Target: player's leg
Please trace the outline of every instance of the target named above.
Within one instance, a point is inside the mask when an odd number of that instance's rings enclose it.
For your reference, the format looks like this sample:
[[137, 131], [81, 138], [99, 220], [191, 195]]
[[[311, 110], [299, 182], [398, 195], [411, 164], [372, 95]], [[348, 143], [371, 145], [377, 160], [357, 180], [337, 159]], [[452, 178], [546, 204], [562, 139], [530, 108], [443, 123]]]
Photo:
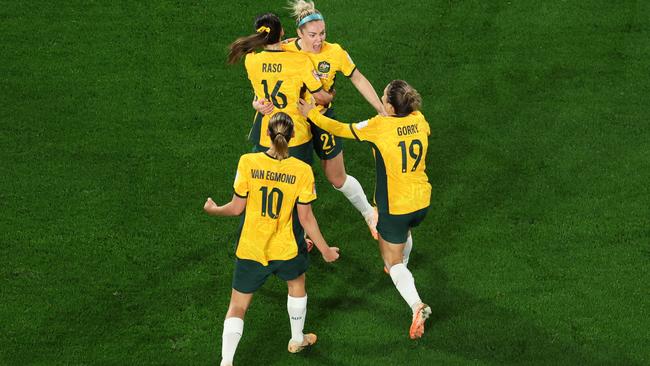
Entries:
[[287, 281], [288, 290], [287, 309], [289, 315], [292, 338], [289, 342], [288, 347], [289, 352], [294, 353], [301, 351], [305, 347], [316, 343], [316, 335], [303, 333], [307, 309], [307, 295], [305, 289], [305, 273], [293, 280]]
[[373, 207], [371, 206], [361, 185], [355, 177], [347, 174], [344, 163], [343, 153], [342, 151], [330, 159], [321, 160], [323, 169], [328, 180], [334, 188], [343, 194], [357, 210], [361, 213], [370, 229], [371, 233], [375, 239], [377, 238], [376, 231], [377, 214]]
[[251, 302], [253, 295], [252, 293], [247, 294], [238, 291], [233, 288], [232, 290], [230, 303], [224, 322], [224, 326], [222, 336], [222, 357], [221, 366], [227, 366], [232, 365], [234, 356], [239, 342], [243, 334], [244, 318], [246, 312]]
[[411, 233], [409, 229], [408, 235], [403, 251], [403, 259], [402, 261], [404, 265], [408, 267], [408, 263], [410, 258], [410, 254], [412, 250], [413, 246], [413, 241]]
[[411, 252], [413, 247], [413, 239], [411, 233], [411, 229], [418, 226], [425, 218], [428, 211], [428, 206], [415, 212], [409, 215], [410, 217], [408, 223], [409, 231], [408, 229], [408, 234], [405, 246], [403, 252], [403, 262], [405, 266], [408, 266], [409, 261]]
[[[370, 204], [362, 187], [356, 178], [347, 174], [345, 168], [343, 156], [343, 139], [334, 136], [310, 122], [310, 126], [313, 138], [313, 147], [314, 151], [321, 161], [323, 169], [328, 180], [336, 190], [340, 191], [362, 215], [370, 229], [372, 235], [376, 240], [376, 212]], [[325, 116], [335, 118], [333, 109], [326, 110]]]
[[409, 332], [410, 337], [414, 339], [422, 336], [424, 331], [424, 322], [431, 313], [430, 307], [423, 303], [416, 288], [413, 275], [403, 262], [404, 250], [409, 232], [409, 223], [413, 220], [407, 215], [398, 215], [380, 214], [378, 223], [379, 239], [379, 245], [384, 264], [387, 269], [396, 288], [402, 297], [412, 310], [413, 317], [411, 326]]
[[237, 259], [235, 263], [230, 304], [227, 312], [222, 335], [222, 357], [221, 366], [232, 365], [233, 360], [239, 341], [242, 337], [244, 324], [244, 317], [253, 297], [253, 293], [263, 285], [273, 269], [272, 266], [264, 266], [256, 261]]
[[287, 305], [287, 311], [289, 316], [291, 333], [291, 338], [288, 343], [288, 351], [292, 353], [296, 353], [315, 343], [317, 338], [315, 334], [310, 333], [306, 334], [303, 333], [307, 309], [307, 294], [305, 288], [305, 273], [309, 264], [309, 256], [303, 251], [299, 249], [299, 254], [293, 259], [284, 262], [276, 273], [278, 277], [286, 281], [288, 290]]

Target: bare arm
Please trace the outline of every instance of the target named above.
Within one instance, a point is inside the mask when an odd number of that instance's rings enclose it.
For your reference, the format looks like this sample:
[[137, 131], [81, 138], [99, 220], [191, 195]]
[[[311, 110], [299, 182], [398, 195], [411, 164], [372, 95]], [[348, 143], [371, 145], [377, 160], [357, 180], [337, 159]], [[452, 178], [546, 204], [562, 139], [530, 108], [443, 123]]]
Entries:
[[226, 204], [222, 206], [218, 206], [209, 196], [204, 205], [204, 211], [210, 215], [215, 216], [238, 216], [242, 214], [245, 209], [247, 200], [246, 198], [243, 198], [233, 194], [232, 200]]
[[310, 204], [298, 204], [298, 214], [301, 225], [309, 237], [321, 253], [326, 262], [333, 262], [339, 258], [339, 248], [335, 247], [331, 247], [327, 244], [320, 231], [318, 224], [314, 215]]
[[358, 69], [355, 69], [350, 77], [351, 81], [360, 93], [376, 110], [380, 115], [386, 115], [383, 105], [374, 88], [370, 82], [366, 78]]
[[315, 100], [318, 105], [328, 106], [334, 98], [334, 94], [321, 89], [317, 92], [312, 94], [313, 95]]

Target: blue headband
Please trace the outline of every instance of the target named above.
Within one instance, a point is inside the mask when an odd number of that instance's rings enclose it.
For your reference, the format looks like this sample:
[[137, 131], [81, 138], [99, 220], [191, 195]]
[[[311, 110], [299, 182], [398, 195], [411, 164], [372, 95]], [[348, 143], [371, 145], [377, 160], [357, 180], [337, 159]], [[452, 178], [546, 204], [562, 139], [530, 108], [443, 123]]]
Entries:
[[315, 13], [308, 16], [307, 16], [300, 20], [297, 26], [299, 28], [303, 25], [311, 21], [318, 20], [324, 20], [323, 16], [319, 13]]

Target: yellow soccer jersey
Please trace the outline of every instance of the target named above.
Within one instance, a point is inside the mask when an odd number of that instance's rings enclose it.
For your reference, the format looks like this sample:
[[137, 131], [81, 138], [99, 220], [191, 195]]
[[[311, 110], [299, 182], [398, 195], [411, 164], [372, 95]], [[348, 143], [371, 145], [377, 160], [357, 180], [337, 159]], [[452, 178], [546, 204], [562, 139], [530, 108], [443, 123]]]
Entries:
[[[297, 104], [302, 92], [306, 89], [311, 92], [316, 92], [322, 88], [322, 84], [316, 75], [312, 64], [308, 57], [297, 53], [279, 51], [266, 50], [261, 52], [247, 54], [245, 60], [245, 66], [257, 99], [265, 98], [273, 102], [275, 109], [274, 113], [281, 111], [292, 117], [295, 128], [295, 137], [290, 140], [289, 147], [305, 144], [311, 140], [311, 134], [309, 126], [306, 120], [297, 109]], [[268, 123], [272, 114], [263, 116], [256, 112], [254, 124], [249, 137], [251, 141], [266, 147], [271, 147], [271, 140], [267, 135]]]
[[284, 45], [282, 49], [292, 52], [299, 52], [306, 55], [310, 58], [318, 76], [322, 82], [324, 90], [329, 91], [334, 87], [336, 72], [342, 72], [346, 77], [350, 77], [356, 68], [354, 63], [346, 51], [340, 45], [333, 43], [323, 42], [320, 53], [313, 53], [302, 50], [297, 39]]
[[309, 118], [320, 127], [337, 136], [352, 138], [370, 143], [373, 149], [376, 163], [376, 175], [375, 202], [379, 211], [395, 215], [405, 214], [413, 212], [429, 206], [430, 202], [431, 188], [425, 170], [425, 159], [428, 147], [428, 138], [431, 129], [421, 112], [414, 112], [404, 117], [394, 117], [376, 116], [368, 120], [352, 124], [344, 124], [333, 120], [322, 115], [315, 109], [309, 112]]
[[309, 165], [293, 157], [280, 161], [270, 156], [265, 152], [244, 154], [240, 159], [234, 184], [235, 195], [247, 198], [245, 213], [236, 252], [237, 258], [257, 261], [265, 266], [272, 260], [290, 260], [298, 254], [298, 242], [304, 240], [303, 231], [297, 216], [297, 204], [308, 204], [316, 199], [313, 173]]

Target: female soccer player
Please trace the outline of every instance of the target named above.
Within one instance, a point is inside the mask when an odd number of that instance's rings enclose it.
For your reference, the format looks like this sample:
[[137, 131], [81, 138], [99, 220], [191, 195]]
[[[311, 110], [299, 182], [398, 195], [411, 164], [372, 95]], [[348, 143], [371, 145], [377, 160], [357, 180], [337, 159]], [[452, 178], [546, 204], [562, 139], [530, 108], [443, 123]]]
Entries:
[[417, 91], [404, 81], [395, 79], [385, 88], [382, 101], [388, 116], [377, 116], [363, 122], [352, 124], [340, 123], [321, 114], [316, 110], [314, 105], [301, 100], [299, 108], [303, 114], [320, 127], [337, 136], [365, 141], [371, 145], [375, 156], [376, 173], [375, 201], [379, 214], [377, 229], [379, 236], [379, 246], [384, 263], [398, 291], [413, 311], [413, 316], [409, 334], [412, 339], [419, 338], [424, 334], [424, 323], [431, 313], [430, 307], [422, 302], [416, 289], [413, 276], [406, 266], [412, 246], [411, 228], [417, 226], [425, 217], [430, 201], [431, 189], [425, 170], [425, 159], [430, 131], [428, 123], [419, 111], [421, 99]]
[[[271, 103], [274, 107], [273, 112], [266, 114], [256, 113], [253, 125], [248, 138], [254, 145], [254, 151], [266, 151], [271, 145], [271, 141], [265, 133], [267, 129], [269, 119], [276, 113], [281, 111], [289, 115], [293, 120], [295, 127], [295, 136], [289, 144], [289, 151], [290, 155], [311, 164], [312, 160], [312, 148], [310, 127], [306, 120], [297, 109], [297, 103], [303, 87], [310, 92], [319, 103], [330, 103], [332, 95], [322, 90], [322, 85], [309, 58], [301, 54], [282, 51], [281, 40], [284, 33], [280, 20], [275, 14], [267, 13], [257, 17], [254, 24], [255, 34], [237, 39], [230, 46], [230, 52], [228, 56], [228, 62], [232, 64], [238, 62], [245, 54], [245, 67], [255, 93], [255, 100]], [[261, 52], [253, 52], [263, 47]]]
[[302, 334], [306, 313], [307, 295], [305, 289], [305, 274], [309, 263], [303, 230], [309, 234], [326, 262], [332, 262], [339, 258], [338, 248], [328, 246], [320, 231], [310, 205], [316, 198], [313, 173], [310, 165], [288, 155], [288, 144], [294, 135], [294, 126], [291, 119], [287, 114], [280, 112], [273, 116], [268, 125], [268, 135], [271, 140], [271, 148], [264, 152], [245, 154], [239, 160], [234, 186], [234, 195], [229, 203], [219, 206], [209, 197], [203, 208], [209, 215], [224, 216], [236, 216], [244, 213], [237, 249], [230, 304], [226, 315], [222, 337], [222, 366], [232, 364], [236, 349], [243, 332], [244, 316], [251, 302], [254, 292], [261, 287], [270, 275], [274, 274], [287, 282], [288, 288], [287, 308], [291, 327], [291, 338], [288, 344], [288, 352], [295, 353], [315, 343], [317, 338], [315, 334]]
[[[288, 2], [296, 21], [298, 38], [287, 43], [283, 43], [283, 49], [292, 52], [305, 54], [310, 58], [318, 76], [323, 84], [323, 89], [333, 95], [336, 76], [338, 72], [350, 78], [353, 84], [378, 114], [385, 114], [382, 104], [373, 86], [358, 69], [348, 54], [339, 44], [325, 42], [326, 34], [324, 18], [312, 1], [297, 0]], [[311, 132], [313, 137], [314, 149], [321, 162], [325, 175], [334, 188], [343, 193], [356, 209], [361, 213], [369, 227], [372, 235], [377, 239], [376, 228], [376, 212], [369, 202], [362, 187], [356, 178], [346, 173], [343, 156], [343, 140], [332, 135], [311, 123]], [[332, 103], [323, 104], [322, 114], [331, 118], [335, 119]], [[271, 104], [253, 103], [258, 112], [267, 113], [273, 110]]]

